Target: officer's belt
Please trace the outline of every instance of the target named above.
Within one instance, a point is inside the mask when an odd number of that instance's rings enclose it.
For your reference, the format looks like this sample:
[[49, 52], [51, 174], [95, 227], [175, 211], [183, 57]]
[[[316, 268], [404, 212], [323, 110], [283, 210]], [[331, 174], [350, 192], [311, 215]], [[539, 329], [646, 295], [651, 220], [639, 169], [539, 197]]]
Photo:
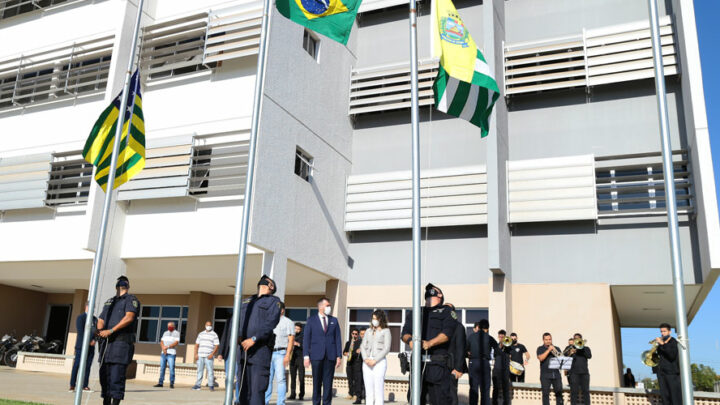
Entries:
[[447, 354], [441, 354], [439, 355], [423, 355], [422, 358], [422, 362], [425, 363], [447, 363], [447, 361], [449, 357]]

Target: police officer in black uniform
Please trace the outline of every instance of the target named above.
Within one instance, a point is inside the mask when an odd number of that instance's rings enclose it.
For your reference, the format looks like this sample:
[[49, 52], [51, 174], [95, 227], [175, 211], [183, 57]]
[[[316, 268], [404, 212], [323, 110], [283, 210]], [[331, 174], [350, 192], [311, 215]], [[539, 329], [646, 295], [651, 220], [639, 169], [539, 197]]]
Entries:
[[258, 290], [257, 294], [243, 301], [240, 313], [238, 335], [239, 353], [237, 357], [238, 361], [236, 372], [240, 379], [240, 405], [265, 405], [265, 395], [269, 382], [269, 376], [272, 354], [275, 342], [273, 331], [279, 322], [281, 314], [281, 300], [273, 295], [276, 290], [275, 282], [267, 276], [263, 275], [257, 284]]
[[498, 333], [498, 338], [499, 342], [494, 349], [494, 357], [495, 359], [492, 376], [493, 384], [492, 405], [497, 405], [498, 403], [499, 394], [502, 393], [503, 400], [503, 404], [507, 405], [511, 403], [510, 383], [510, 377], [509, 366], [511, 346], [505, 346], [503, 343], [506, 337], [506, 331], [501, 329]]
[[[448, 307], [443, 306], [444, 298], [442, 291], [432, 284], [427, 284], [425, 291], [425, 306], [422, 310], [422, 330], [421, 334], [422, 348], [422, 376], [421, 405], [426, 403], [426, 394], [430, 395], [430, 402], [434, 405], [443, 405], [451, 403], [452, 376], [450, 372], [452, 366], [449, 354], [450, 341], [454, 334], [456, 322], [451, 315], [451, 311]], [[413, 325], [411, 316], [402, 328], [402, 340], [412, 348], [412, 333]]]
[[128, 293], [129, 289], [129, 281], [127, 277], [121, 275], [116, 282], [116, 295], [105, 302], [97, 324], [99, 340], [99, 357], [100, 366], [99, 377], [102, 389], [103, 405], [117, 405], [124, 399], [127, 367], [132, 359], [134, 352], [135, 333], [137, 329], [137, 317], [140, 306], [139, 300], [133, 295]]
[[451, 389], [452, 400], [451, 405], [458, 405], [458, 380], [466, 373], [468, 373], [468, 368], [465, 360], [466, 342], [465, 326], [458, 320], [454, 305], [449, 303], [445, 305], [452, 310], [451, 315], [456, 324], [454, 333], [450, 343], [450, 353], [452, 357], [452, 368], [451, 372], [452, 390]]
[[657, 350], [659, 361], [657, 368], [657, 372], [660, 394], [663, 404], [670, 405], [678, 405], [682, 404], [682, 396], [679, 369], [677, 340], [671, 336], [671, 326], [666, 323], [660, 324], [661, 337], [656, 338]]

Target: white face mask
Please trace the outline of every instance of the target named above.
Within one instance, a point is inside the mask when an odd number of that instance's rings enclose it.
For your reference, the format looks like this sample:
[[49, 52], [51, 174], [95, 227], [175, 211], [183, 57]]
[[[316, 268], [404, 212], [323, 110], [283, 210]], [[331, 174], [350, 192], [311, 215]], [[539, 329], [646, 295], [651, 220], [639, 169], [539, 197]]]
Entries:
[[371, 322], [373, 327], [378, 327], [379, 325], [379, 321], [377, 319], [373, 319]]
[[208, 332], [212, 330], [212, 326], [205, 326], [206, 331], [208, 331]]
[[324, 309], [324, 314], [326, 315], [330, 315], [331, 313], [331, 306], [326, 306]]

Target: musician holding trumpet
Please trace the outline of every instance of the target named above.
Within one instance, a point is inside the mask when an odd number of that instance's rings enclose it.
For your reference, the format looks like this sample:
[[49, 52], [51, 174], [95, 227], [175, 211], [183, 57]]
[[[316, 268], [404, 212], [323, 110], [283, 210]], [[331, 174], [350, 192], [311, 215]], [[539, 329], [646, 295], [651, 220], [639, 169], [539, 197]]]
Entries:
[[550, 405], [549, 399], [551, 385], [555, 395], [556, 405], [563, 405], [562, 386], [562, 381], [559, 369], [550, 369], [550, 359], [554, 357], [561, 357], [560, 348], [552, 344], [552, 335], [547, 332], [543, 334], [543, 344], [536, 349], [537, 357], [540, 363], [540, 378], [542, 394], [542, 405]]
[[580, 333], [575, 333], [570, 345], [566, 349], [565, 355], [573, 358], [568, 378], [570, 387], [571, 397], [571, 404], [574, 405], [579, 403], [580, 392], [582, 392], [583, 404], [590, 404], [590, 400], [589, 383], [590, 379], [588, 367], [588, 359], [592, 358], [592, 354], [590, 348], [586, 345], [587, 341], [585, 341]]

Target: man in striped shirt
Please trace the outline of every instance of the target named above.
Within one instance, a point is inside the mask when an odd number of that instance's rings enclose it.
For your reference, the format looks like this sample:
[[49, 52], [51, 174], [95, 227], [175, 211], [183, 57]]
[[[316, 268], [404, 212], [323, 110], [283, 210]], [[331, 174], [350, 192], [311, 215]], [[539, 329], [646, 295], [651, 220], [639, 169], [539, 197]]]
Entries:
[[200, 391], [202, 382], [204, 369], [207, 369], [208, 386], [210, 391], [214, 391], [214, 372], [213, 365], [214, 357], [217, 352], [219, 344], [219, 339], [217, 335], [213, 330], [211, 321], [207, 321], [205, 325], [205, 330], [200, 332], [196, 340], [195, 353], [195, 360], [197, 363], [197, 379], [196, 383], [191, 389]]

